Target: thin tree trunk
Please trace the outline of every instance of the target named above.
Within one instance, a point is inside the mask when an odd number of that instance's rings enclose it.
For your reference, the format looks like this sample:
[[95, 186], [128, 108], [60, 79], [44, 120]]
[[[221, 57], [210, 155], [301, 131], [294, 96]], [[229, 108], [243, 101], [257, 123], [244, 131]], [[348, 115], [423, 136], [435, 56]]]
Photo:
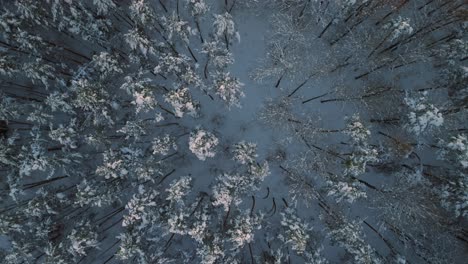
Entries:
[[283, 73], [277, 81], [275, 85], [275, 88], [278, 88], [280, 84], [283, 77], [284, 77], [285, 73], [283, 71]]
[[306, 80], [305, 80], [292, 91], [288, 96], [289, 97], [291, 97], [293, 95], [308, 82], [312, 77], [316, 75], [315, 72], [314, 74], [310, 74], [307, 78]]
[[192, 50], [188, 44], [187, 47], [187, 48], [195, 62], [196, 63], [198, 63], [198, 61]]
[[318, 38], [322, 38], [322, 37], [333, 23], [333, 22], [335, 18], [333, 18], [326, 26], [319, 35]]
[[226, 48], [229, 52], [229, 43], [226, 31], [224, 34], [224, 36]]
[[313, 97], [309, 99], [303, 101], [302, 104], [308, 103], [309, 102], [323, 97], [329, 94], [329, 92], [325, 93], [321, 95]]
[[162, 1], [163, 0], [159, 0], [159, 3], [167, 14], [168, 10], [165, 5]]
[[373, 123], [394, 123], [400, 121], [400, 118], [386, 118], [384, 119], [370, 119], [370, 122]]
[[177, 170], [173, 169], [171, 171], [164, 176], [163, 177], [158, 183], [159, 184], [160, 184], [168, 177], [176, 171]]
[[55, 181], [63, 179], [69, 177], [67, 176], [58, 176], [60, 177], [56, 177], [49, 179], [36, 182], [24, 184], [23, 187], [24, 187], [23, 190], [27, 190], [33, 188], [47, 184]]
[[201, 42], [202, 43], [204, 43], [204, 39], [201, 31], [201, 27], [200, 26], [198, 17], [195, 18], [195, 23], [197, 28], [197, 32], [198, 31]]
[[233, 0], [233, 2], [231, 6], [228, 11], [230, 13], [231, 13], [235, 5], [237, 0]]
[[253, 213], [255, 206], [255, 198], [252, 194], [251, 198], [252, 196], [252, 205], [250, 213], [251, 217], [253, 214]]
[[387, 246], [390, 250], [391, 251], [393, 256], [397, 256], [398, 254], [398, 253], [394, 247], [391, 244], [388, 239], [387, 239], [377, 230], [366, 221], [364, 220], [363, 222], [373, 231], [378, 235]]
[[[276, 204], [274, 196], [272, 199], [272, 208], [266, 213], [270, 214], [270, 216], [273, 216], [276, 212]], [[271, 211], [271, 214], [270, 213]]]
[[389, 31], [387, 35], [384, 38], [371, 52], [367, 57], [368, 58], [370, 58], [374, 53], [376, 51], [384, 44], [394, 31], [395, 30], [390, 30], [392, 31]]
[[227, 223], [231, 210], [231, 206], [229, 206], [228, 211], [226, 214], [226, 215], [223, 222], [223, 229], [226, 229], [227, 225]]
[[204, 75], [205, 79], [208, 79], [208, 71], [209, 57], [208, 57], [204, 67]]
[[164, 252], [166, 252], [169, 247], [170, 243], [171, 242], [175, 235], [175, 234], [174, 232], [166, 243], [164, 247], [165, 247]]
[[248, 244], [251, 260], [251, 263], [254, 264], [255, 263], [254, 260], [253, 254], [252, 250], [251, 243]]

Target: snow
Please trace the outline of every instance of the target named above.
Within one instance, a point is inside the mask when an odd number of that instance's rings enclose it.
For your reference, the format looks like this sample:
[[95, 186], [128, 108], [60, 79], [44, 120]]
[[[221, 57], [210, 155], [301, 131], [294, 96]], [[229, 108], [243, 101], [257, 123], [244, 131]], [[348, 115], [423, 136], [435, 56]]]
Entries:
[[393, 21], [392, 22], [392, 23], [388, 26], [393, 28], [393, 31], [391, 36], [390, 39], [392, 41], [402, 36], [403, 35], [410, 35], [414, 31], [410, 23], [409, 19], [399, 17]]
[[457, 1], [439, 7], [439, 1], [394, 2], [277, 0], [271, 1], [140, 0], [128, 2], [96, 0], [81, 3], [48, 1], [39, 5], [20, 0], [1, 15], [0, 25], [5, 31], [0, 50], [0, 154], [2, 197], [0, 256], [13, 263], [76, 261], [83, 263], [125, 262], [152, 263], [250, 263], [374, 263], [461, 263], [466, 258], [463, 244], [454, 234], [461, 235], [468, 216], [467, 180], [468, 154], [463, 90], [466, 47], [458, 21], [443, 25]]
[[218, 139], [215, 135], [210, 132], [206, 131], [202, 129], [198, 129], [195, 131], [191, 132], [189, 140], [189, 149], [195, 154], [198, 159], [203, 161], [207, 158], [211, 158], [215, 156], [217, 152], [213, 149], [220, 143]]
[[409, 120], [408, 129], [413, 133], [418, 135], [429, 129], [433, 127], [439, 127], [443, 125], [444, 121], [442, 114], [438, 108], [431, 104], [425, 103], [426, 99], [423, 97], [416, 99], [406, 97], [405, 102], [412, 111], [408, 114], [408, 122]]

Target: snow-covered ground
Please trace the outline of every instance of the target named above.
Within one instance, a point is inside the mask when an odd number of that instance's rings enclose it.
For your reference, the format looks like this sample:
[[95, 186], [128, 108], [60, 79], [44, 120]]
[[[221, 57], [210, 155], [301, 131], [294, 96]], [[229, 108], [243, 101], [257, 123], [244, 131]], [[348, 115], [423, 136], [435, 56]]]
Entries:
[[467, 180], [468, 144], [466, 137], [466, 37], [462, 1], [393, 1], [237, 0], [215, 1], [189, 0], [148, 0], [116, 1], [110, 0], [41, 2], [0, 0], [1, 11], [0, 64], [1, 85], [0, 100], [0, 170], [2, 192], [0, 214], [0, 255], [5, 263], [458, 263], [464, 263], [467, 256], [468, 184]]

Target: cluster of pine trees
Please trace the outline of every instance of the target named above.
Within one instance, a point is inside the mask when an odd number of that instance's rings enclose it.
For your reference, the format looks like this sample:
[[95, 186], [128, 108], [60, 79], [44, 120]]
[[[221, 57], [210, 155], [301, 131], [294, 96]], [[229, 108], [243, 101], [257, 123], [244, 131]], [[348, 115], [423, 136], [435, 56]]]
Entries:
[[[0, 235], [0, 259], [6, 263], [324, 263], [336, 262], [363, 263], [454, 263], [465, 257], [468, 243], [468, 141], [467, 134], [468, 79], [466, 27], [467, 9], [462, 0], [227, 0], [223, 1], [193, 0], [13, 0], [0, 0]], [[272, 86], [281, 96], [265, 100], [256, 123], [285, 139], [265, 156], [259, 144], [245, 140], [234, 142], [211, 126], [202, 110], [210, 103], [223, 102], [223, 114], [241, 106], [247, 87], [236, 75], [234, 47], [241, 41], [236, 15], [252, 12], [268, 12], [271, 32], [255, 32], [266, 36], [266, 56], [256, 65], [242, 65], [258, 83]], [[197, 169], [215, 159], [206, 176]], [[329, 117], [341, 120], [341, 127], [330, 127]], [[347, 116], [338, 113], [337, 108], [346, 108]], [[322, 90], [313, 89], [319, 81]], [[274, 179], [282, 178], [278, 187]]]

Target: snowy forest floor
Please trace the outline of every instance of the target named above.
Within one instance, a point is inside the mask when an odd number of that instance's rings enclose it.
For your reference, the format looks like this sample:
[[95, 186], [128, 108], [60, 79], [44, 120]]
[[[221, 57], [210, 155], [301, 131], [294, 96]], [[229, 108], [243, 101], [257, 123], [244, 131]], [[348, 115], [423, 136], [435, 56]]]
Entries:
[[[451, 92], [438, 82], [441, 67], [429, 50], [451, 30], [442, 28], [424, 34], [426, 22], [436, 28], [440, 20], [425, 17], [457, 5], [458, 1], [395, 1], [373, 13], [372, 1], [342, 1], [350, 4], [341, 10], [341, 1], [232, 1], [226, 7], [224, 1], [209, 1], [210, 9], [199, 22], [200, 31], [190, 36], [190, 44], [180, 40], [171, 47], [190, 58], [195, 73], [205, 82], [211, 84], [219, 74], [207, 61], [199, 35], [225, 43], [212, 36], [214, 15], [226, 13], [232, 16], [239, 39], [225, 40], [235, 62], [223, 69], [243, 84], [239, 105], [227, 106], [216, 88], [197, 87], [181, 77], [181, 72], [151, 72], [163, 59], [166, 46], [150, 61], [150, 51], [129, 41], [130, 50], [123, 41], [107, 51], [120, 49], [121, 66], [128, 64], [125, 74], [145, 68], [152, 69], [143, 75], [159, 86], [153, 90], [161, 99], [153, 110], [135, 114], [132, 108], [141, 106], [121, 89], [123, 72], [108, 80], [89, 69], [93, 64], [77, 67], [68, 81], [56, 81], [57, 91], [72, 94], [80, 90], [74, 86], [81, 79], [102, 78], [109, 101], [93, 105], [109, 105], [114, 125], [90, 124], [92, 114], [77, 102], [74, 114], [53, 112], [46, 123], [26, 118], [35, 108], [20, 99], [30, 96], [30, 90], [5, 88], [0, 95], [19, 98], [19, 117], [12, 118], [0, 111], [0, 120], [5, 119], [12, 130], [20, 133], [19, 145], [27, 146], [0, 154], [1, 176], [22, 175], [15, 156], [23, 161], [31, 141], [28, 128], [37, 126], [44, 134], [76, 117], [82, 126], [81, 134], [75, 135], [80, 146], [71, 149], [44, 140], [50, 157], [75, 152], [83, 154], [77, 164], [58, 166], [49, 174], [40, 169], [27, 175], [21, 202], [2, 195], [2, 218], [0, 224], [0, 255], [8, 256], [6, 261], [54, 263], [54, 247], [65, 256], [66, 263], [275, 263], [463, 263], [468, 259], [466, 217], [452, 214], [440, 206], [438, 184], [443, 185], [445, 169], [452, 171], [456, 162], [440, 159], [442, 148], [438, 143], [466, 127], [466, 105], [451, 105]], [[47, 180], [62, 173], [73, 173], [76, 168], [76, 176], [52, 181], [44, 186], [60, 204], [46, 219], [59, 223], [46, 233], [47, 238], [60, 225], [57, 237], [48, 240], [38, 234], [37, 245], [27, 245], [27, 236], [16, 230], [15, 223], [33, 229], [31, 223], [15, 222], [22, 206], [32, 206], [30, 201], [44, 194], [27, 183]], [[144, 150], [141, 159], [152, 165], [168, 161], [155, 179], [126, 180], [127, 175], [141, 175], [142, 171], [118, 172], [119, 177], [98, 177], [100, 168], [112, 163], [105, 158], [109, 150], [124, 153], [121, 163], [132, 148]], [[64, 196], [79, 200], [76, 189], [83, 185], [83, 178], [97, 186], [123, 181], [122, 185], [110, 190], [112, 199], [109, 204], [94, 206], [90, 197], [84, 205], [62, 200]], [[235, 185], [228, 188], [241, 194], [240, 203], [230, 202], [228, 210], [222, 210], [214, 192], [229, 180], [224, 174], [242, 174], [254, 183], [243, 191]], [[411, 98], [423, 98], [443, 111], [445, 124], [438, 123], [437, 117], [421, 115], [430, 119], [414, 133], [410, 125]], [[195, 116], [176, 117], [177, 106], [168, 100], [167, 92], [189, 86], [192, 100], [200, 105]], [[161, 14], [169, 16], [177, 11], [177, 16], [187, 20], [194, 29], [197, 20], [189, 11], [187, 1], [145, 1]], [[200, 158], [189, 143], [197, 129], [208, 131], [219, 140], [214, 157]], [[70, 237], [81, 218], [97, 224], [99, 246], [84, 243], [77, 246]], [[147, 124], [144, 133], [135, 139], [121, 131], [128, 120], [151, 120], [157, 111], [164, 113], [166, 120]], [[149, 157], [156, 138], [168, 133], [175, 138], [175, 154]], [[233, 158], [234, 145], [243, 141], [255, 143], [257, 156], [247, 165]], [[72, 39], [63, 39], [54, 31], [47, 36], [94, 59], [97, 53]], [[403, 33], [389, 21], [405, 22], [400, 17], [408, 17], [415, 29]], [[84, 143], [90, 134], [107, 135], [110, 143]], [[146, 195], [152, 200], [133, 212], [130, 203]], [[252, 168], [262, 170], [263, 162], [267, 161], [269, 174], [258, 181]], [[190, 189], [185, 193], [175, 187], [186, 176], [191, 177]], [[181, 193], [174, 201], [165, 196], [172, 187]], [[13, 184], [2, 179], [2, 192], [11, 191]], [[198, 224], [204, 216], [203, 210], [209, 211], [207, 225]], [[135, 53], [144, 53], [137, 63], [128, 58]], [[139, 234], [123, 245], [124, 234]], [[28, 78], [12, 78], [16, 82], [29, 86]], [[12, 254], [25, 247], [24, 259]], [[256, 226], [250, 222], [258, 214], [262, 220]], [[466, 212], [467, 205], [463, 201], [456, 210]], [[466, 178], [464, 165], [456, 174]], [[28, 121], [35, 125], [22, 125], [14, 120]], [[247, 223], [235, 230], [244, 217]], [[15, 50], [6, 44], [5, 53]], [[46, 87], [39, 92], [56, 91]], [[157, 199], [148, 193], [158, 191]], [[127, 74], [136, 80], [142, 76]], [[466, 186], [461, 190], [466, 200]], [[174, 41], [166, 36], [162, 42]], [[134, 221], [127, 226], [121, 222]]]

